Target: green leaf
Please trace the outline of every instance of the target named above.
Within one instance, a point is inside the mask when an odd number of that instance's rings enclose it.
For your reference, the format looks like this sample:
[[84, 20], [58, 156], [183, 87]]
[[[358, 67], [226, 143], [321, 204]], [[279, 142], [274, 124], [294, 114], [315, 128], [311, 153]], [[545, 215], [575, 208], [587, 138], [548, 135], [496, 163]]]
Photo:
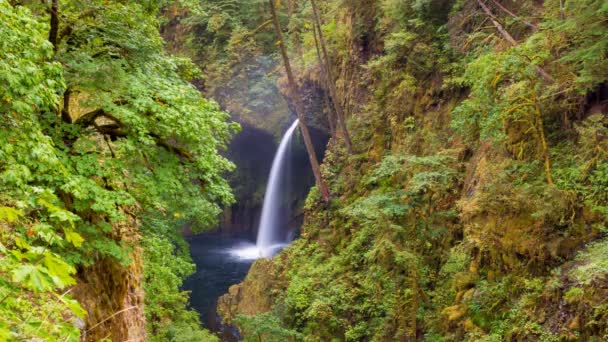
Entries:
[[84, 310], [78, 301], [64, 296], [58, 296], [58, 299], [68, 307], [76, 316], [80, 318], [84, 318], [87, 314], [86, 310]]
[[13, 336], [10, 330], [8, 325], [4, 323], [0, 323], [0, 340], [5, 341], [9, 341]]
[[64, 229], [64, 232], [66, 240], [76, 247], [81, 247], [84, 241], [84, 238], [79, 234], [72, 230], [68, 229]]
[[19, 219], [19, 217], [23, 216], [23, 212], [20, 210], [10, 207], [0, 207], [0, 221], [4, 221], [9, 223], [14, 222]]
[[47, 269], [57, 287], [62, 288], [68, 285], [72, 285], [76, 283], [75, 279], [70, 275], [75, 273], [74, 267], [65, 262], [65, 261], [50, 253], [47, 253], [43, 260], [43, 264]]
[[12, 280], [17, 283], [21, 284], [23, 286], [36, 292], [48, 291], [54, 289], [54, 283], [52, 277], [50, 276], [45, 268], [39, 265], [23, 264], [12, 271]]

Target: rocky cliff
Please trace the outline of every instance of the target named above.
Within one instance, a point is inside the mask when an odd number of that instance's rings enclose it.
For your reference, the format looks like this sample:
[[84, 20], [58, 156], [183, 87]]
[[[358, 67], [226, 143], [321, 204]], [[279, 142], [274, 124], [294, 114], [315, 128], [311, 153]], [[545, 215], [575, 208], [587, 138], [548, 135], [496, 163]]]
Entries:
[[[333, 195], [331, 203], [324, 206], [314, 188], [308, 197], [301, 237], [274, 259], [256, 261], [245, 281], [233, 287], [220, 299], [219, 310], [226, 320], [237, 324], [245, 336], [271, 341], [279, 336], [304, 337], [308, 340], [407, 341], [586, 340], [607, 338], [608, 304], [606, 221], [608, 156], [606, 150], [608, 126], [605, 85], [608, 73], [593, 64], [606, 61], [605, 49], [608, 31], [600, 21], [606, 10], [597, 0], [564, 5], [556, 1], [525, 3], [509, 1], [386, 1], [352, 1], [347, 4], [331, 1], [323, 5], [324, 17], [340, 99], [349, 114], [349, 127], [356, 153], [349, 156], [339, 135], [333, 137], [323, 163], [323, 173]], [[300, 70], [301, 85], [309, 79], [320, 79], [320, 67], [313, 61]], [[300, 18], [309, 15], [310, 7], [302, 5]], [[573, 28], [584, 21], [596, 29]], [[266, 325], [257, 324], [259, 317], [265, 317]], [[303, 39], [304, 51], [311, 40]]]

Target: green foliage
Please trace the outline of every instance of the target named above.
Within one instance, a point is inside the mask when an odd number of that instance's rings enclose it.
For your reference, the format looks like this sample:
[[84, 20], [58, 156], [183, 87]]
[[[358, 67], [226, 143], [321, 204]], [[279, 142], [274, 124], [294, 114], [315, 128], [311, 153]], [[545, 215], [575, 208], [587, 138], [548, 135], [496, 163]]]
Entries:
[[171, 265], [163, 265], [165, 258], [173, 255], [174, 227], [189, 221], [201, 230], [214, 225], [222, 204], [230, 204], [233, 198], [223, 175], [234, 166], [217, 151], [225, 147], [238, 126], [227, 122], [228, 114], [221, 111], [216, 103], [204, 99], [189, 81], [200, 76], [200, 70], [187, 59], [168, 56], [164, 51], [156, 17], [162, 4], [91, 0], [75, 2], [60, 2], [58, 17], [60, 28], [55, 47], [50, 43], [47, 4], [12, 5], [0, 0], [0, 33], [3, 37], [0, 47], [0, 225], [0, 335], [4, 339], [78, 340], [80, 333], [76, 323], [85, 317], [85, 311], [69, 295], [67, 288], [76, 284], [76, 269], [109, 257], [125, 267], [131, 262], [128, 255], [133, 242], [124, 242], [126, 231], [137, 231], [137, 218], [146, 213], [163, 223], [158, 225], [148, 225], [144, 242], [159, 248], [156, 254], [147, 249], [147, 271], [168, 284], [165, 292], [152, 280], [145, 285], [176, 306], [169, 315], [161, 302], [150, 302], [150, 309], [167, 319], [149, 328], [158, 332], [161, 340], [215, 339], [200, 327], [196, 313], [186, 310], [187, 294], [179, 292], [181, 281], [192, 269], [191, 263], [182, 255]]
[[295, 331], [284, 328], [276, 316], [268, 313], [252, 316], [238, 316], [235, 321], [238, 325], [244, 335], [246, 336], [245, 341], [262, 341], [272, 342], [295, 341], [302, 341], [302, 335]]
[[[604, 20], [608, 14], [608, 7], [604, 1], [598, 0], [587, 0], [570, 2], [564, 5], [556, 0], [547, 1], [546, 20], [543, 24], [543, 33], [551, 38], [546, 40], [553, 49], [559, 49], [560, 53], [555, 62], [555, 66], [560, 68], [562, 73], [570, 71], [575, 74], [574, 85], [576, 91], [583, 93], [592, 90], [600, 83], [605, 81], [605, 76], [608, 72], [606, 65], [608, 53], [608, 35], [606, 31]], [[567, 70], [563, 70], [563, 66], [567, 66]]]
[[[606, 193], [608, 189], [608, 185], [606, 176], [608, 171], [608, 155], [607, 151], [608, 143], [601, 137], [608, 133], [608, 121], [603, 114], [593, 114], [577, 125], [578, 141], [577, 145], [563, 144], [557, 148], [556, 164], [557, 186], [564, 190], [573, 191], [579, 195], [590, 209], [607, 219], [608, 213]], [[571, 158], [564, 154], [572, 150], [576, 151], [575, 157]]]
[[65, 167], [61, 164], [50, 139], [41, 133], [36, 114], [55, 109], [58, 103], [57, 93], [64, 88], [60, 64], [50, 61], [52, 47], [45, 39], [45, 25], [39, 23], [26, 8], [14, 8], [4, 1], [0, 1], [0, 19], [3, 23], [0, 33], [4, 38], [0, 44], [0, 81], [3, 85], [0, 89], [0, 187], [0, 312], [0, 334], [3, 340], [21, 340], [31, 338], [42, 338], [51, 342], [59, 339], [77, 341], [80, 331], [71, 323], [78, 317], [84, 317], [85, 311], [63, 289], [75, 283], [73, 276], [75, 268], [58, 253], [62, 246], [79, 249], [83, 238], [74, 230], [78, 217], [61, 206], [53, 190], [44, 179], [56, 179], [67, 174]]
[[[486, 44], [480, 43], [471, 53], [471, 60], [466, 68], [465, 83], [471, 90], [471, 94], [453, 113], [453, 127], [470, 142], [480, 139], [484, 141], [506, 142], [514, 155], [521, 159], [530, 154], [533, 145], [540, 146], [542, 142], [543, 121], [566, 120], [573, 113], [563, 114], [563, 110], [574, 111], [579, 93], [586, 93], [605, 80], [605, 73], [596, 68], [605, 64], [608, 36], [604, 28], [600, 28], [605, 9], [601, 1], [590, 0], [571, 4], [560, 11], [560, 1], [548, 1], [544, 20], [539, 31], [529, 36], [518, 45], [502, 50], [489, 50]], [[540, 78], [539, 65], [547, 64], [553, 80], [547, 81]], [[556, 99], [555, 93], [566, 94]], [[538, 111], [538, 117], [534, 119], [534, 111]]]
[[[373, 341], [392, 340], [473, 341], [595, 339], [604, 338], [605, 291], [596, 289], [605, 272], [602, 256], [606, 230], [607, 163], [605, 93], [607, 54], [606, 5], [597, 0], [528, 2], [482, 1], [492, 14], [488, 15], [478, 1], [385, 0], [381, 1], [328, 1], [320, 4], [332, 64], [335, 68], [340, 100], [351, 110], [349, 123], [354, 145], [362, 155], [343, 157], [339, 147], [331, 144], [322, 167], [334, 197], [328, 206], [320, 206], [318, 192], [313, 187], [306, 202], [306, 219], [300, 239], [274, 261], [277, 284], [267, 291], [276, 306], [266, 319], [304, 334], [310, 340]], [[293, 13], [291, 37], [303, 30], [301, 42], [294, 42], [291, 51], [302, 66], [301, 79], [317, 81], [319, 66], [315, 64], [314, 40], [304, 17], [311, 13], [305, 4]], [[600, 239], [577, 253], [587, 242]]]
[[[184, 278], [194, 272], [196, 266], [190, 261], [186, 245], [176, 248], [169, 238], [157, 235], [152, 232], [159, 227], [151, 227], [143, 223], [151, 233], [143, 239], [144, 253], [144, 289], [147, 294], [145, 305], [146, 323], [149, 341], [217, 341], [218, 339], [207, 331], [201, 328], [197, 311], [188, 309], [188, 293], [180, 290]], [[172, 238], [182, 239], [176, 235]]]
[[235, 118], [242, 122], [247, 122], [272, 132], [278, 131], [286, 122], [285, 112], [288, 108], [277, 87], [274, 73], [277, 63], [274, 35], [267, 14], [267, 2], [263, 0], [242, 1], [228, 0], [214, 0], [201, 3], [202, 12], [191, 12], [176, 25], [186, 32], [189, 48], [197, 61], [204, 67], [206, 92], [230, 111]]
[[[491, 21], [476, 1], [423, 0], [341, 1], [320, 2], [324, 33], [336, 72], [339, 96], [349, 110], [355, 146], [366, 153], [350, 157], [333, 144], [322, 168], [335, 197], [327, 207], [320, 206], [318, 191], [313, 188], [306, 202], [307, 220], [300, 239], [273, 263], [277, 280], [268, 291], [276, 305], [271, 312], [235, 320], [247, 340], [417, 340], [423, 334], [428, 340], [556, 340], [606, 336], [604, 282], [608, 271], [606, 239], [608, 216], [608, 125], [602, 103], [587, 103], [592, 97], [604, 101], [608, 44], [605, 2], [598, 0], [564, 1], [548, 0], [541, 6], [526, 2], [484, 2], [494, 12]], [[189, 54], [205, 67], [204, 88], [236, 115], [266, 128], [278, 128], [288, 108], [277, 88], [275, 45], [262, 1], [213, 0], [209, 1], [59, 1], [59, 33], [54, 47], [49, 41], [48, 2], [0, 2], [0, 238], [0, 340], [79, 340], [78, 326], [87, 313], [69, 294], [77, 270], [105, 258], [126, 267], [134, 241], [126, 243], [123, 234], [142, 235], [148, 337], [156, 341], [218, 340], [202, 328], [195, 312], [187, 309], [188, 295], [179, 288], [193, 267], [177, 228], [187, 223], [199, 230], [213, 226], [222, 207], [234, 201], [224, 175], [235, 167], [219, 153], [238, 129], [216, 103], [203, 99], [190, 81], [202, 85], [203, 73], [188, 59], [169, 56], [157, 29], [163, 20], [165, 34], [188, 32]], [[289, 1], [279, 5], [294, 64], [302, 81], [318, 81], [308, 4]], [[515, 43], [506, 43], [497, 22], [514, 36]], [[267, 113], [252, 119], [252, 113]]]
[[583, 285], [590, 285], [595, 280], [605, 277], [608, 272], [608, 240], [604, 239], [588, 246], [576, 256], [575, 260], [580, 263], [568, 273], [575, 279], [578, 284]]
[[[281, 327], [292, 329], [323, 340], [339, 337], [351, 341], [397, 339], [414, 334], [416, 316], [424, 307], [417, 299], [420, 288], [434, 275], [436, 262], [430, 251], [450, 240], [447, 234], [453, 214], [439, 209], [431, 199], [438, 203], [451, 195], [450, 189], [459, 177], [453, 151], [445, 151], [434, 156], [388, 155], [359, 180], [358, 190], [367, 194], [347, 205], [336, 205], [330, 217], [334, 218], [327, 228], [339, 234], [335, 240], [326, 236], [323, 244], [305, 240], [289, 248], [290, 264], [298, 267], [290, 268], [289, 283], [280, 301], [282, 309], [267, 318], [279, 322]], [[324, 233], [318, 226], [305, 226], [303, 235]], [[256, 338], [248, 329], [243, 329], [246, 338]], [[311, 192], [308, 202], [312, 206], [316, 192]], [[322, 220], [322, 216], [315, 216], [313, 220]]]
[[[422, 1], [404, 1], [384, 0], [377, 5], [381, 14], [378, 20], [378, 30], [385, 33], [383, 40], [383, 54], [369, 60], [365, 67], [372, 72], [376, 81], [374, 85], [374, 94], [384, 113], [389, 116], [390, 120], [394, 120], [393, 116], [400, 116], [413, 105], [412, 97], [426, 85], [435, 70], [447, 64], [449, 59], [449, 52], [444, 47], [444, 42], [447, 38], [445, 31], [445, 19], [451, 5], [451, 1], [426, 0]], [[431, 54], [435, 58], [428, 58]]]
[[[533, 117], [530, 116], [537, 106], [542, 106], [536, 102], [539, 97], [538, 88], [542, 86], [536, 81], [538, 77], [536, 73], [535, 65], [530, 63], [526, 56], [534, 53], [524, 47], [510, 49], [504, 53], [487, 52], [470, 63], [465, 74], [465, 79], [471, 90], [471, 94], [453, 113], [453, 127], [463, 135], [469, 142], [479, 139], [483, 141], [504, 142], [508, 137], [510, 125], [518, 125], [521, 121], [525, 125], [521, 130], [538, 130]], [[512, 143], [520, 143], [519, 140]], [[522, 138], [515, 136], [518, 140]]]

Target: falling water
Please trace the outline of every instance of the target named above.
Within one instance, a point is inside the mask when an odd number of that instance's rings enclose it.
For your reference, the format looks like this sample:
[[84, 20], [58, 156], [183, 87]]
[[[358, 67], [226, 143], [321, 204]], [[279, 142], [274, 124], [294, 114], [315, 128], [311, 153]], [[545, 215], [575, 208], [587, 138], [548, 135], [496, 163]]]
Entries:
[[283, 136], [273, 161], [264, 200], [261, 218], [258, 229], [257, 244], [243, 243], [230, 249], [228, 253], [241, 260], [251, 260], [263, 257], [270, 257], [289, 242], [289, 237], [285, 238], [284, 230], [281, 229], [281, 216], [284, 209], [281, 194], [285, 192], [282, 186], [288, 186], [284, 180], [288, 158], [287, 157], [288, 148], [299, 121], [296, 119]]
[[267, 188], [264, 199], [262, 214], [258, 230], [257, 243], [257, 247], [261, 257], [267, 257], [272, 255], [274, 250], [281, 245], [280, 220], [281, 194], [281, 178], [284, 173], [286, 153], [298, 124], [297, 118], [283, 136], [276, 154], [273, 161]]

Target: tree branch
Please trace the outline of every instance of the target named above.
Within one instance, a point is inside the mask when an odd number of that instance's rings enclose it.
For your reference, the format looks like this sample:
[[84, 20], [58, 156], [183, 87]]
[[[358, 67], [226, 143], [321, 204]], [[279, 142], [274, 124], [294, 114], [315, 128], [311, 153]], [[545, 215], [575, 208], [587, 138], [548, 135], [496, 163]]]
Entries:
[[192, 155], [187, 151], [186, 150], [168, 142], [167, 140], [161, 138], [158, 134], [150, 132], [149, 134], [155, 141], [158, 146], [162, 147], [175, 154], [189, 161], [191, 161], [194, 159]]
[[[332, 115], [333, 108], [332, 107], [332, 101], [329, 97], [327, 91], [323, 91], [324, 97], [327, 104], [328, 109], [328, 113], [327, 117], [331, 134], [331, 135], [335, 137], [336, 131]], [[325, 71], [324, 65], [322, 61], [316, 30], [316, 25], [313, 25], [313, 34], [316, 51], [318, 63], [321, 68], [321, 72], [326, 76], [327, 74]]]
[[522, 21], [523, 23], [532, 28], [537, 29], [537, 26], [526, 20], [522, 19], [514, 13], [505, 7], [497, 1], [493, 0], [492, 1], [493, 3], [503, 11], [508, 14], [514, 18]]
[[327, 204], [330, 200], [330, 192], [323, 179], [320, 170], [319, 164], [306, 122], [304, 108], [301, 101], [287, 52], [280, 24], [276, 10], [274, 0], [268, 0], [268, 2], [272, 16], [274, 26], [278, 41], [278, 45], [283, 61], [284, 66], [288, 81], [290, 95], [293, 99], [297, 115], [299, 119], [299, 125], [310, 162], [313, 173], [315, 177], [317, 186], [323, 200]]
[[127, 311], [138, 308], [138, 306], [131, 306], [118, 311], [113, 314], [102, 320], [85, 331], [86, 332], [88, 332], [94, 329], [100, 325], [111, 319], [117, 315], [126, 311]]
[[[493, 15], [491, 11], [481, 0], [476, 0], [496, 28], [504, 39], [508, 41], [512, 46], [516, 46], [517, 42], [501, 24], [497, 21], [495, 16]], [[545, 81], [550, 83], [555, 80], [543, 69], [539, 66], [535, 66], [538, 73]]]
[[[123, 123], [116, 117], [102, 109], [97, 109], [81, 116], [73, 122], [82, 127], [87, 127], [91, 126], [99, 133], [105, 136], [109, 136], [112, 138], [127, 136], [127, 132], [124, 129]], [[191, 153], [184, 149], [164, 139], [159, 134], [152, 132], [147, 133], [155, 142], [157, 146], [164, 148], [169, 151], [188, 161], [192, 161], [195, 159]], [[95, 122], [100, 117], [106, 118], [112, 121], [112, 123], [100, 125]]]
[[314, 21], [313, 25], [316, 25], [319, 42], [324, 62], [325, 79], [330, 92], [331, 99], [333, 100], [334, 107], [336, 111], [336, 115], [338, 127], [343, 136], [345, 144], [349, 153], [352, 154], [353, 152], [351, 140], [346, 125], [343, 109], [338, 100], [337, 93], [332, 73], [332, 69], [330, 63], [323, 34], [318, 12], [315, 0], [310, 0], [313, 11]]

